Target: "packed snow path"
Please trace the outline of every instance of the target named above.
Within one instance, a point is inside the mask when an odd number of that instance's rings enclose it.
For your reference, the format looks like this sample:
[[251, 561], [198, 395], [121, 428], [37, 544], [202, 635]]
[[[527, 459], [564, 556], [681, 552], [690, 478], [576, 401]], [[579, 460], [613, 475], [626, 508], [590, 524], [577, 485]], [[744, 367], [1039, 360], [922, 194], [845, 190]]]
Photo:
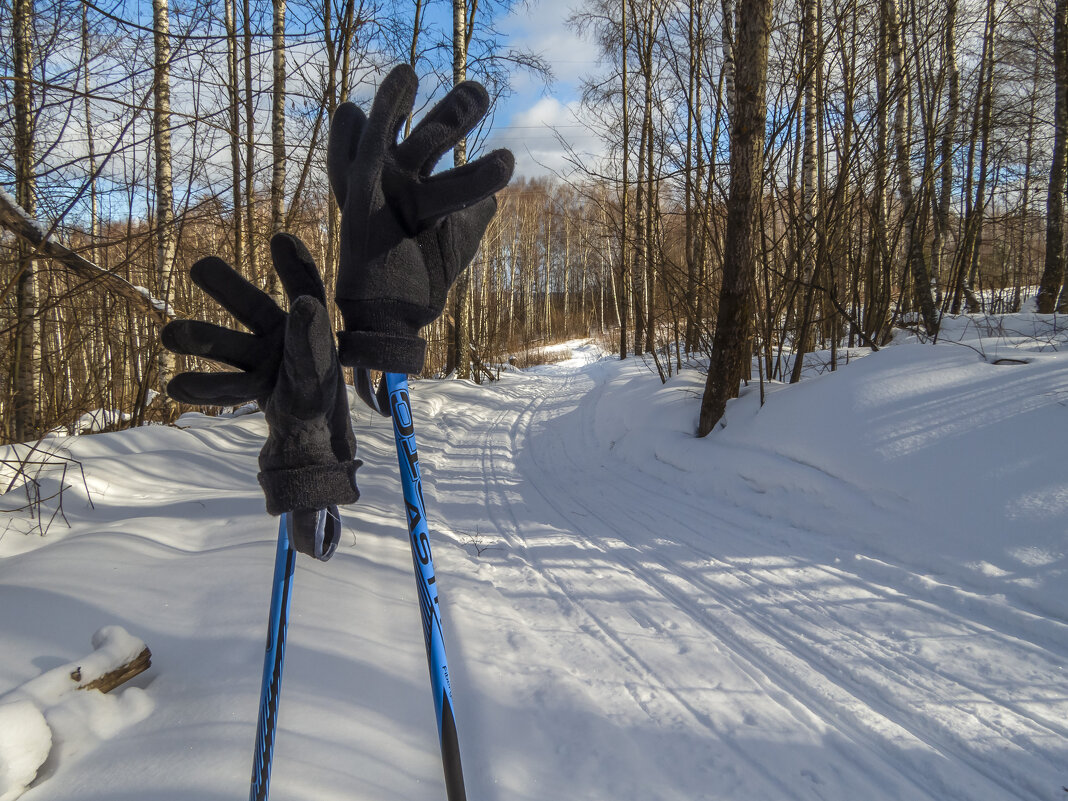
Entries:
[[[518, 378], [499, 389], [497, 416], [476, 428], [466, 407], [437, 413], [442, 442], [431, 447], [471, 466], [454, 488], [437, 490], [441, 499], [460, 492], [488, 518], [479, 531], [484, 541], [500, 540], [502, 554], [485, 551], [515, 621], [486, 653], [514, 663], [515, 672], [538, 674], [528, 660], [575, 666], [563, 675], [551, 670], [531, 679], [532, 711], [545, 738], [562, 737], [547, 777], [542, 759], [530, 761], [523, 777], [498, 797], [821, 799], [1045, 799], [1059, 797], [1068, 755], [1068, 723], [1065, 719], [1065, 642], [1023, 637], [965, 609], [943, 609], [911, 568], [844, 553], [823, 534], [769, 519], [760, 509], [760, 487], [742, 497], [721, 497], [712, 481], [702, 495], [613, 458], [614, 443], [597, 437], [605, 418], [624, 400], [613, 395], [634, 373], [604, 362], [579, 369], [571, 362]], [[505, 613], [492, 602], [484, 610], [495, 617]], [[471, 497], [470, 485], [480, 484], [482, 497]]]
[[[1068, 474], [1068, 358], [1048, 352], [1019, 367], [995, 367], [965, 348], [908, 346], [888, 349], [829, 376], [775, 389], [762, 409], [753, 387], [728, 408], [728, 425], [705, 441], [693, 438], [701, 376], [690, 370], [664, 386], [638, 358], [618, 362], [580, 344], [566, 362], [515, 374], [484, 387], [457, 381], [412, 383], [412, 394], [469, 798], [473, 801], [787, 801], [1064, 799], [1068, 776]], [[254, 473], [265, 426], [259, 413], [232, 419], [182, 418], [183, 429], [148, 428], [70, 440], [64, 446], [84, 463], [95, 508], [65, 500], [72, 529], [54, 525], [45, 539], [8, 530], [0, 540], [0, 602], [4, 612], [0, 694], [80, 655], [87, 632], [118, 622], [151, 645], [155, 663], [109, 716], [47, 713], [57, 745], [26, 801], [223, 801], [247, 796], [276, 524], [265, 516]], [[346, 535], [332, 562], [298, 564], [272, 791], [274, 801], [442, 801], [444, 792], [390, 423], [358, 410], [362, 501], [343, 512]]]

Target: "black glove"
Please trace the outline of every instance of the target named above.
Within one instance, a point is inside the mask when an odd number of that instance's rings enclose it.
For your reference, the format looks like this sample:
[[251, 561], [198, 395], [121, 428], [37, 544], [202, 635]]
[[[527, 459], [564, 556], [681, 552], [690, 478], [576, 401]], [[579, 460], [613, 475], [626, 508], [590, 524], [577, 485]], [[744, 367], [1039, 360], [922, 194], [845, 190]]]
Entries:
[[426, 343], [417, 332], [442, 314], [450, 286], [474, 256], [484, 231], [497, 209], [493, 194], [508, 183], [515, 165], [509, 150], [498, 150], [465, 165], [431, 176], [437, 161], [480, 121], [489, 107], [489, 96], [480, 84], [469, 81], [457, 85], [419, 122], [403, 142], [397, 143], [399, 131], [413, 107], [418, 81], [411, 66], [397, 66], [383, 81], [375, 97], [369, 118], [352, 102], [340, 105], [331, 122], [327, 161], [330, 184], [342, 212], [340, 262], [335, 300], [344, 317], [345, 329], [338, 336], [342, 364], [397, 373], [419, 373], [424, 365]]
[[[270, 432], [258, 459], [261, 471], [258, 477], [266, 497], [267, 511], [273, 515], [294, 511], [302, 529], [324, 522], [317, 510], [327, 510], [336, 521], [336, 504], [354, 503], [359, 497], [354, 474], [361, 463], [355, 459], [356, 443], [351, 427], [347, 394], [334, 344], [323, 284], [312, 258], [300, 240], [287, 234], [278, 234], [271, 240], [272, 261], [290, 300], [290, 313], [283, 312], [271, 298], [249, 283], [222, 260], [212, 256], [199, 261], [190, 269], [192, 280], [253, 332], [248, 334], [196, 320], [177, 320], [164, 327], [161, 338], [165, 347], [177, 353], [204, 357], [231, 365], [242, 372], [181, 373], [168, 383], [167, 392], [178, 401], [198, 405], [231, 405], [256, 399], [264, 411]], [[325, 560], [333, 552], [339, 528], [332, 525], [333, 543], [313, 533], [304, 538], [320, 545], [301, 547], [301, 537], [290, 537], [295, 547]]]

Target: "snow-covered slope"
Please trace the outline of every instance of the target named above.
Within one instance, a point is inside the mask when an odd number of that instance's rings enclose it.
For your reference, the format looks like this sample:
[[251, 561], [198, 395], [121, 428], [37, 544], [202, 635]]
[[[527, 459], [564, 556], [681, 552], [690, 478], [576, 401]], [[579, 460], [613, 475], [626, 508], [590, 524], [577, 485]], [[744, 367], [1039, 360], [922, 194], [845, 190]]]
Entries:
[[[1068, 357], [1030, 337], [981, 339], [961, 325], [956, 344], [895, 346], [793, 387], [771, 386], [763, 408], [755, 386], [728, 407], [727, 424], [703, 441], [693, 438], [702, 378], [692, 370], [664, 385], [638, 360], [617, 361], [579, 344], [568, 362], [503, 376], [499, 383], [419, 382], [412, 389], [469, 797], [478, 801], [774, 799], [1059, 799], [1068, 778]], [[153, 706], [94, 736], [91, 722], [51, 721], [58, 744], [26, 801], [219, 801], [247, 796], [276, 522], [265, 516], [254, 472], [265, 425], [259, 414], [230, 419], [184, 418], [185, 429], [150, 428], [67, 440], [66, 448], [84, 464], [94, 509], [77, 483], [65, 495], [71, 530], [56, 523], [44, 539], [9, 529], [0, 540], [0, 694], [82, 654], [91, 632], [115, 622], [150, 644], [155, 666], [131, 683]], [[343, 513], [347, 534], [332, 562], [298, 564], [272, 791], [274, 799], [440, 800], [444, 791], [389, 421], [357, 411], [362, 501]], [[993, 364], [1007, 354], [1024, 364]]]

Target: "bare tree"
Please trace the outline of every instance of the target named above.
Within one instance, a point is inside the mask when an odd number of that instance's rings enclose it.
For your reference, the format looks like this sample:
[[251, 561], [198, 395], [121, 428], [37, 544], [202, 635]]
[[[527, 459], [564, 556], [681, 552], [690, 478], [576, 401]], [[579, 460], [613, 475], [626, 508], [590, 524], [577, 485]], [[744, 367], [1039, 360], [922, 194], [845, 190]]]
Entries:
[[241, 90], [237, 33], [237, 9], [235, 0], [223, 0], [224, 8], [224, 23], [226, 38], [226, 62], [227, 94], [229, 102], [229, 128], [234, 236], [234, 261], [236, 269], [242, 270], [246, 262], [245, 224], [246, 220], [242, 212], [242, 198], [241, 179], [242, 175], [241, 144]]
[[940, 187], [935, 216], [934, 235], [932, 245], [932, 269], [935, 276], [940, 276], [945, 239], [950, 223], [949, 213], [953, 189], [953, 146], [960, 109], [960, 74], [956, 52], [957, 20], [958, 0], [948, 0], [946, 7], [946, 18], [944, 40], [945, 70], [947, 74], [947, 112], [942, 132], [939, 155], [940, 161]]
[[[155, 196], [156, 266], [158, 285], [158, 296], [166, 303], [171, 299], [175, 256], [175, 240], [171, 138], [170, 73], [171, 51], [168, 0], [152, 0], [154, 45], [153, 86], [154, 102], [153, 125], [155, 165]], [[175, 357], [167, 350], [160, 347], [158, 359], [158, 379], [162, 388], [174, 373]]]
[[622, 126], [622, 154], [621, 210], [620, 265], [616, 291], [619, 326], [619, 351], [621, 360], [627, 357], [628, 286], [627, 251], [629, 210], [628, 206], [629, 194], [630, 125], [628, 75], [628, 53], [630, 45], [629, 30], [627, 23], [627, 7], [629, 0], [620, 0], [622, 41], [621, 54], [622, 59], [621, 82]]
[[[271, 214], [271, 234], [278, 233], [285, 227], [286, 157], [285, 126], [286, 79], [285, 34], [286, 0], [272, 0], [272, 71], [273, 81], [271, 127], [272, 151], [272, 171], [270, 192]], [[268, 291], [277, 301], [281, 301], [282, 291], [275, 272], [268, 269]]]
[[244, 138], [245, 148], [244, 173], [245, 227], [246, 247], [248, 276], [254, 280], [259, 277], [258, 262], [258, 243], [256, 233], [254, 177], [255, 173], [255, 98], [253, 91], [253, 75], [254, 71], [253, 28], [252, 12], [250, 0], [243, 0], [243, 40], [245, 124]]
[[912, 281], [913, 297], [927, 333], [933, 335], [938, 331], [939, 319], [935, 307], [923, 240], [926, 182], [921, 183], [918, 196], [913, 186], [910, 139], [911, 125], [912, 84], [905, 46], [905, 38], [897, 0], [883, 0], [881, 8], [885, 21], [890, 60], [893, 70], [892, 86], [896, 99], [894, 118], [895, 157], [898, 174], [898, 191], [902, 202], [906, 240], [906, 275]]
[[[40, 359], [39, 299], [37, 269], [32, 248], [21, 242], [18, 247], [16, 282], [16, 329], [13, 373], [14, 381], [14, 439], [21, 441], [35, 435], [37, 431], [36, 401]], [[16, 201], [31, 216], [36, 215], [36, 181], [34, 173], [34, 122], [35, 114], [33, 98], [33, 0], [12, 0], [12, 34], [14, 49], [14, 103], [15, 129], [14, 148]]]
[[986, 209], [994, 75], [996, 22], [995, 5], [992, 0], [988, 0], [982, 50], [977, 79], [968, 149], [964, 194], [965, 210], [961, 243], [955, 260], [950, 310], [954, 314], [959, 313], [963, 296], [968, 298], [967, 307], [969, 312], [979, 312], [978, 303], [972, 288], [978, 271], [982, 238], [983, 219]]
[[810, 349], [808, 340], [815, 299], [816, 255], [816, 205], [817, 173], [816, 144], [818, 107], [816, 91], [817, 75], [821, 68], [817, 61], [817, 55], [822, 49], [817, 39], [817, 0], [804, 0], [802, 8], [802, 72], [804, 129], [801, 165], [802, 180], [801, 191], [801, 206], [798, 224], [800, 231], [798, 252], [801, 260], [802, 289], [804, 293], [803, 308], [795, 346], [794, 362], [790, 380], [794, 384], [800, 380], [805, 353]]
[[1065, 240], [1064, 231], [1065, 197], [1068, 190], [1068, 0], [1057, 0], [1054, 13], [1054, 51], [1055, 99], [1053, 151], [1046, 205], [1046, 248], [1044, 269], [1038, 299], [1038, 312], [1051, 313], [1056, 306], [1058, 311], [1068, 311], [1068, 294], [1062, 291], [1065, 273]]
[[[470, 362], [471, 335], [468, 323], [470, 316], [470, 274], [465, 270], [456, 281], [450, 292], [451, 332], [446, 370], [450, 372], [454, 370], [459, 378], [470, 378]], [[467, 0], [452, 0], [452, 80], [454, 86], [466, 80], [468, 49], [473, 31], [475, 13], [478, 6], [478, 0], [472, 0], [469, 19]], [[467, 162], [467, 139], [460, 139], [453, 151], [454, 166], [461, 166]]]
[[771, 0], [753, 0], [738, 10], [734, 55], [735, 62], [733, 112], [731, 123], [730, 188], [724, 249], [724, 272], [711, 360], [701, 405], [697, 436], [705, 437], [723, 416], [728, 399], [737, 396], [741, 379], [750, 361], [749, 338], [752, 313], [751, 296], [759, 249], [758, 210], [761, 194], [766, 112], [766, 82], [771, 10]]

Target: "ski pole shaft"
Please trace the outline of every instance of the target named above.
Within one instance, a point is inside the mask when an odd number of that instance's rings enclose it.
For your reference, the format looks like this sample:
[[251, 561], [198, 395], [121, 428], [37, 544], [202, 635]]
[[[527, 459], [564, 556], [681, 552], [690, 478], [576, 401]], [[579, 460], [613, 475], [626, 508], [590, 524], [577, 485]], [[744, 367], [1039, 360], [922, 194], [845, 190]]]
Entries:
[[249, 799], [253, 801], [267, 801], [279, 704], [279, 696], [284, 658], [292, 582], [296, 553], [291, 545], [288, 530], [289, 514], [283, 514], [280, 519], [278, 538], [274, 569], [268, 631], [262, 680], [259, 716]]
[[387, 373], [385, 377], [396, 442], [414, 566], [422, 617], [422, 622], [435, 706], [448, 801], [466, 801], [449, 674], [446, 658], [421, 480], [406, 374]]

